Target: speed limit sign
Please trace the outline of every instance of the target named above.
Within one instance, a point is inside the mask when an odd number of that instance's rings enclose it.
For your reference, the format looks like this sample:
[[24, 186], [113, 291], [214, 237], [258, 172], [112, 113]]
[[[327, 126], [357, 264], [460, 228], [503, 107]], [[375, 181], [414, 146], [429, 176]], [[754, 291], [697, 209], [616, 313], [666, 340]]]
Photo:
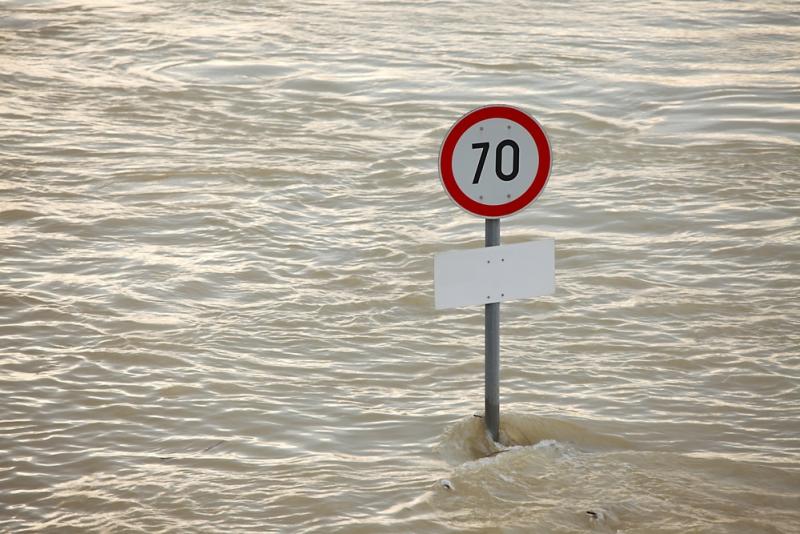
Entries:
[[492, 105], [473, 110], [465, 115], [452, 126], [442, 144], [439, 157], [439, 172], [443, 187], [454, 202], [468, 212], [484, 218], [501, 218], [520, 211], [533, 201], [543, 190], [549, 176], [552, 162], [550, 143], [543, 129], [536, 120], [517, 108], [504, 105]]

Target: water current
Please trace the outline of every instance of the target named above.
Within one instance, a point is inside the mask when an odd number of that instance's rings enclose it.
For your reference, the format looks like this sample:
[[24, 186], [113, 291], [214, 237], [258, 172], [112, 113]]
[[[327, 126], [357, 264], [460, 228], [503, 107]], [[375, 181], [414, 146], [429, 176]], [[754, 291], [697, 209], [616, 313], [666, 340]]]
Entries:
[[[525, 2], [291, 1], [10, 1], [0, 7], [0, 532], [451, 532], [798, 533], [800, 520], [800, 10], [794, 1]], [[471, 108], [494, 103], [515, 105], [539, 119], [553, 143], [555, 158], [547, 189], [532, 207], [502, 222], [503, 243], [555, 238], [557, 293], [501, 305], [501, 437], [496, 444], [483, 431], [483, 308], [436, 311], [433, 304], [433, 256], [437, 252], [483, 246], [483, 221], [462, 211], [443, 193], [437, 174], [438, 149], [450, 125]]]

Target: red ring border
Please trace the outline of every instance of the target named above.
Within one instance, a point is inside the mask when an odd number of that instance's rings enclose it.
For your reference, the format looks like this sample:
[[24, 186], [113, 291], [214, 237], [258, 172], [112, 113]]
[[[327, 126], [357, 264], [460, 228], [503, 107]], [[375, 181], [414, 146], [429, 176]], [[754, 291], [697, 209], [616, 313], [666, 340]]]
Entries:
[[[490, 105], [475, 109], [465, 115], [454, 124], [447, 134], [441, 146], [439, 160], [439, 173], [443, 188], [455, 203], [470, 213], [487, 218], [499, 218], [511, 215], [519, 211], [535, 200], [545, 187], [551, 170], [552, 160], [550, 143], [541, 125], [529, 115], [514, 107], [506, 105]], [[485, 204], [472, 200], [459, 188], [452, 170], [452, 157], [457, 142], [467, 129], [481, 121], [493, 118], [503, 118], [515, 122], [527, 130], [532, 137], [537, 148], [539, 159], [537, 173], [530, 187], [519, 197], [508, 203], [496, 205]]]

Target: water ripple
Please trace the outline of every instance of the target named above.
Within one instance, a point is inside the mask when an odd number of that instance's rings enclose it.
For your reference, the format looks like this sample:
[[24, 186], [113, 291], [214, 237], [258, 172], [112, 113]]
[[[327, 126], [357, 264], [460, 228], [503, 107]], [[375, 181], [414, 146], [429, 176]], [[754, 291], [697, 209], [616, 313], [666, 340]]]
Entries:
[[[11, 1], [1, 19], [0, 160], [0, 391], [5, 401], [0, 417], [0, 531], [474, 531], [497, 528], [515, 531], [793, 532], [797, 523], [800, 374], [798, 155], [800, 124], [797, 15], [790, 2], [723, 6], [713, 2], [628, 3], [623, 9], [580, 2], [537, 9], [518, 1], [453, 10], [451, 3], [292, 3], [60, 2], [45, 4]], [[481, 426], [483, 317], [480, 308], [434, 312], [432, 290], [433, 253], [483, 245], [482, 222], [459, 211], [442, 192], [435, 173], [439, 145], [450, 124], [472, 106], [508, 101], [529, 111], [545, 125], [555, 148], [554, 174], [536, 206], [502, 223], [505, 243], [554, 236], [557, 242], [557, 295], [503, 306], [503, 444], [488, 443]]]

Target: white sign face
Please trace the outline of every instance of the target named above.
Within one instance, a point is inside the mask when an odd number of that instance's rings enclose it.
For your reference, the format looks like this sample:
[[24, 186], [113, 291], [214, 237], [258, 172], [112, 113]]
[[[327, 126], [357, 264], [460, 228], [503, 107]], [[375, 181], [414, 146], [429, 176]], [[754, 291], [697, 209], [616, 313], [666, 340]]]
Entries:
[[516, 122], [505, 118], [491, 118], [479, 122], [471, 126], [461, 135], [454, 149], [452, 161], [453, 174], [458, 187], [467, 197], [476, 202], [495, 206], [505, 204], [522, 196], [532, 185], [538, 169], [539, 161], [537, 148], [534, 140], [528, 131]]
[[554, 239], [546, 239], [523, 243], [464, 250], [450, 251], [436, 254], [434, 261], [435, 307], [441, 309], [522, 299], [553, 294], [555, 290], [555, 254]]

